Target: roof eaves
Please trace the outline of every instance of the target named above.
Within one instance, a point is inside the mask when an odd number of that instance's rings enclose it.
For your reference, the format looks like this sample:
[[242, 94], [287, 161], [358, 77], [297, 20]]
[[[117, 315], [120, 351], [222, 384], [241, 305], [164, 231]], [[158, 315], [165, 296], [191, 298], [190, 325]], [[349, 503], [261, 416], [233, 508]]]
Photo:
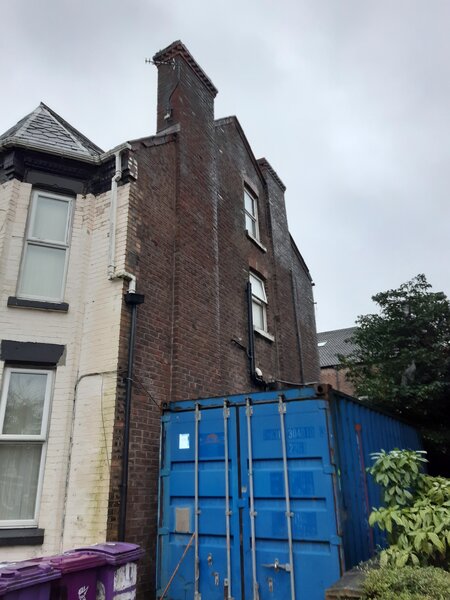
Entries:
[[108, 151], [104, 152], [100, 155], [95, 156], [89, 155], [83, 155], [77, 152], [73, 152], [66, 150], [57, 149], [51, 146], [47, 146], [39, 144], [35, 144], [12, 136], [8, 138], [0, 139], [0, 152], [2, 148], [22, 148], [27, 150], [36, 151], [88, 163], [98, 166], [110, 158], [117, 152], [127, 149], [132, 149], [128, 142], [123, 143]]
[[0, 140], [0, 150], [3, 148], [21, 148], [34, 151], [42, 152], [53, 155], [77, 160], [94, 164], [98, 164], [102, 161], [89, 154], [82, 154], [78, 152], [72, 152], [67, 150], [63, 150], [55, 148], [50, 145], [40, 144], [36, 144], [13, 136], [6, 138]]

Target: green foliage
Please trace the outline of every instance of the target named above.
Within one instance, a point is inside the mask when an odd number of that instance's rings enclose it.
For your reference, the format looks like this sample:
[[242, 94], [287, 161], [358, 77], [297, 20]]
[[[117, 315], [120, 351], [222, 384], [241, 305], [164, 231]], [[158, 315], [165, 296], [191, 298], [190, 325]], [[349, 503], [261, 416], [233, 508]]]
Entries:
[[382, 486], [385, 506], [373, 510], [368, 520], [371, 526], [377, 525], [388, 533], [389, 548], [380, 553], [380, 566], [392, 565], [402, 567], [407, 564], [416, 565], [434, 565], [448, 568], [450, 564], [450, 480], [440, 477], [433, 477], [423, 474], [422, 466], [426, 461], [421, 451], [395, 450], [388, 453], [384, 451], [372, 454], [376, 463], [368, 470], [378, 484]]
[[340, 357], [341, 366], [348, 369], [348, 376], [354, 385], [358, 396], [367, 397], [368, 402], [408, 419], [422, 428], [427, 438], [443, 449], [450, 447], [450, 409], [450, 302], [443, 292], [433, 293], [424, 275], [420, 275], [396, 289], [378, 293], [372, 298], [379, 308], [379, 314], [371, 314], [358, 317], [356, 330], [352, 338], [357, 348], [349, 357]]
[[369, 571], [363, 586], [364, 600], [448, 600], [450, 596], [450, 573], [438, 568], [430, 567], [406, 567], [402, 568], [382, 568]]
[[394, 506], [408, 506], [411, 502], [413, 498], [410, 490], [418, 488], [420, 484], [421, 477], [422, 465], [428, 461], [424, 456], [427, 452], [421, 451], [399, 450], [395, 449], [388, 453], [383, 450], [380, 452], [370, 454], [375, 462], [368, 470], [375, 480], [383, 489], [384, 502], [387, 507]]

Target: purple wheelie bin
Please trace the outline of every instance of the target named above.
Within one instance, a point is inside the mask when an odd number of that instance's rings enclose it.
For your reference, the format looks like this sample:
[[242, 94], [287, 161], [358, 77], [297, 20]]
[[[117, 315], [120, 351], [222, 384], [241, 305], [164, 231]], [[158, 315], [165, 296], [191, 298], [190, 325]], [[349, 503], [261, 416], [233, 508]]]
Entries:
[[137, 562], [144, 555], [144, 551], [136, 544], [120, 542], [105, 542], [82, 548], [77, 549], [76, 552], [94, 552], [105, 559], [105, 565], [99, 568], [98, 579], [98, 585], [97, 600], [119, 600], [123, 598], [127, 600], [133, 600], [136, 596]]
[[0, 598], [3, 600], [49, 600], [51, 596], [51, 587], [53, 582], [60, 578], [60, 574], [58, 570], [54, 569], [49, 563], [44, 562], [22, 561], [24, 562], [11, 563], [5, 566], [0, 569]]
[[98, 569], [104, 565], [106, 561], [104, 557], [98, 553], [86, 551], [80, 552], [71, 551], [58, 555], [43, 559], [60, 572], [61, 579], [52, 586], [52, 599], [71, 600], [96, 600], [97, 596], [97, 583]]

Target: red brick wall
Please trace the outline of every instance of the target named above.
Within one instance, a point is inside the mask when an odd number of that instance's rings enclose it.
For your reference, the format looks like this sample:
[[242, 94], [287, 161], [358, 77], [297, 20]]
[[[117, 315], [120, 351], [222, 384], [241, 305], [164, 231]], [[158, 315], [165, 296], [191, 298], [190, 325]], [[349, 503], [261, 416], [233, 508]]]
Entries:
[[181, 56], [177, 56], [175, 68], [163, 64], [159, 70], [158, 129], [167, 124], [161, 118], [161, 103], [165, 108], [169, 102], [172, 112], [172, 121], [179, 123], [180, 131], [177, 135], [177, 162], [172, 164], [172, 175], [177, 181], [175, 212], [176, 233], [173, 246], [174, 262], [173, 343], [171, 361], [172, 375], [171, 400], [220, 393], [220, 351], [218, 342], [219, 316], [217, 210], [217, 201], [214, 156], [214, 95]]
[[[250, 268], [264, 279], [268, 301], [267, 319], [269, 332], [276, 336], [277, 322], [277, 301], [274, 277], [274, 265], [271, 245], [266, 187], [257, 164], [246, 148], [239, 126], [233, 118], [217, 122], [216, 130], [219, 219], [218, 224], [219, 246], [220, 334], [222, 386], [223, 393], [228, 394], [256, 389], [251, 380], [248, 360], [245, 352], [238, 344], [248, 347], [248, 315], [246, 289]], [[255, 334], [255, 363], [261, 370], [266, 380], [279, 378], [279, 365], [277, 344]], [[246, 235], [244, 211], [244, 183], [249, 186], [258, 197], [259, 226], [261, 243], [267, 248], [266, 252]]]
[[[290, 236], [288, 232], [288, 225], [284, 197], [284, 187], [278, 179], [267, 161], [264, 159], [259, 161], [267, 183], [268, 197], [268, 210], [270, 217], [271, 244], [274, 266], [274, 281], [277, 297], [277, 340], [280, 368], [279, 380], [305, 383], [304, 371], [314, 369], [312, 365], [308, 367], [305, 362], [311, 362], [311, 357], [301, 355], [300, 324], [297, 320], [304, 309], [300, 307], [296, 298], [293, 276], [301, 266], [298, 262], [297, 257], [292, 251]], [[312, 283], [305, 277], [301, 284], [310, 292]], [[308, 307], [313, 316], [312, 307]]]
[[[131, 185], [127, 269], [137, 274], [137, 291], [145, 294], [145, 303], [138, 308], [130, 446], [127, 540], [141, 544], [148, 553], [141, 569], [140, 596], [149, 598], [154, 591], [160, 411], [151, 398], [158, 404], [168, 401], [259, 390], [251, 381], [246, 351], [248, 340], [246, 287], [250, 267], [266, 278], [269, 330], [275, 337], [274, 343], [255, 334], [256, 365], [261, 369], [266, 380], [301, 381], [301, 374], [317, 372], [317, 344], [315, 336], [313, 304], [303, 301], [302, 295], [311, 296], [311, 283], [304, 268], [292, 250], [287, 225], [282, 184], [270, 172], [258, 166], [236, 121], [230, 118], [215, 124], [213, 116], [213, 92], [179, 55], [175, 67], [164, 65], [159, 66], [158, 135], [132, 144], [139, 169], [138, 180]], [[110, 537], [115, 535], [118, 509], [121, 441], [123, 410], [120, 405], [117, 410], [110, 504]], [[244, 216], [244, 181], [258, 194], [261, 240], [266, 252], [246, 236]], [[125, 333], [129, 325], [128, 307], [124, 307], [122, 323], [124, 333], [120, 361], [125, 371], [128, 342]], [[298, 331], [309, 340], [302, 369]], [[293, 296], [299, 300], [300, 323], [296, 323]], [[170, 120], [163, 119], [169, 107], [172, 111]]]
[[[160, 410], [156, 404], [170, 397], [173, 311], [174, 246], [177, 227], [175, 213], [177, 183], [175, 173], [177, 150], [174, 136], [169, 135], [135, 144], [134, 154], [139, 164], [138, 183], [132, 185], [130, 192], [130, 209], [127, 249], [127, 269], [137, 275], [137, 292], [145, 294], [145, 303], [138, 307], [131, 412], [129, 458], [128, 499], [126, 530], [126, 541], [140, 544], [146, 553], [139, 570], [139, 595], [143, 598], [153, 597], [155, 584], [155, 567], [157, 496], [159, 461]], [[120, 501], [120, 487], [124, 414], [124, 381], [120, 382], [115, 421], [108, 520], [108, 539], [117, 539]], [[127, 368], [130, 316], [130, 308], [124, 304], [122, 312], [119, 370], [124, 378]]]
[[306, 383], [317, 382], [320, 377], [320, 372], [317, 339], [315, 316], [315, 308], [312, 283], [310, 274], [294, 242], [292, 242], [292, 250], [294, 258], [292, 265], [292, 273], [294, 292], [296, 303], [297, 325], [303, 380]]
[[347, 380], [346, 374], [348, 373], [347, 369], [338, 369], [334, 367], [327, 367], [325, 368], [321, 368], [320, 379], [322, 383], [326, 383], [330, 384], [333, 388], [351, 396], [355, 396], [355, 390], [353, 384]]

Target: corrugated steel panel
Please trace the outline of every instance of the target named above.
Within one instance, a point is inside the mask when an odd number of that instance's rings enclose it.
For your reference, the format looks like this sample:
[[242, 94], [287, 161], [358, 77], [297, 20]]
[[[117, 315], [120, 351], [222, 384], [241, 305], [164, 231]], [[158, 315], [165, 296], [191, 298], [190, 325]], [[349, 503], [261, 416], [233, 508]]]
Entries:
[[179, 402], [169, 405], [162, 418], [162, 442], [160, 484], [160, 514], [158, 548], [158, 586], [160, 595], [175, 570], [193, 534], [197, 533], [176, 574], [167, 597], [176, 600], [254, 599], [265, 600], [323, 600], [325, 589], [341, 575], [342, 533], [348, 566], [365, 559], [380, 540], [367, 527], [368, 510], [379, 503], [378, 489], [365, 477], [365, 467], [370, 465], [370, 452], [397, 446], [416, 448], [420, 446], [415, 430], [391, 418], [368, 409], [340, 394], [319, 397], [313, 387], [299, 389]]
[[341, 485], [341, 514], [346, 565], [347, 569], [372, 556], [378, 546], [385, 546], [385, 538], [378, 528], [371, 528], [368, 524], [368, 517], [373, 507], [381, 506], [381, 489], [365, 470], [372, 465], [371, 453], [383, 450], [389, 451], [395, 448], [421, 449], [420, 438], [414, 428], [380, 412], [368, 408], [348, 396], [333, 392], [331, 396], [332, 412], [337, 441], [336, 445], [338, 469]]

